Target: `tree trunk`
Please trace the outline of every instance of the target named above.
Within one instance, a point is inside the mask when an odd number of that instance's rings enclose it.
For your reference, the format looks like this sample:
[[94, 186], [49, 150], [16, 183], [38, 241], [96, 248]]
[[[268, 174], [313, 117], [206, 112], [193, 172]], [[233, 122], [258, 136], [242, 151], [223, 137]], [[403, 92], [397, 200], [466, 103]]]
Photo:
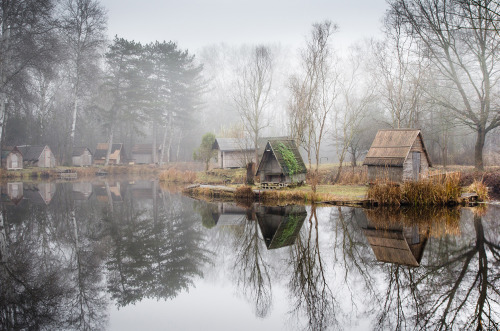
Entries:
[[168, 129], [166, 128], [165, 127], [162, 143], [161, 147], [162, 146], [161, 150], [159, 163], [160, 167], [163, 165], [164, 155], [165, 151], [165, 147], [167, 136]]
[[109, 158], [111, 153], [113, 141], [113, 129], [114, 125], [112, 125], [110, 129], [110, 133], [108, 143], [108, 149], [106, 155], [105, 164], [103, 165], [108, 166], [109, 164]]
[[475, 169], [480, 171], [484, 170], [483, 157], [483, 147], [484, 149], [486, 131], [483, 126], [479, 126], [477, 129], [477, 138], [475, 146]]
[[153, 124], [153, 134], [152, 153], [153, 157], [152, 160], [155, 165], [156, 164], [158, 163], [157, 148], [157, 126], [155, 121]]

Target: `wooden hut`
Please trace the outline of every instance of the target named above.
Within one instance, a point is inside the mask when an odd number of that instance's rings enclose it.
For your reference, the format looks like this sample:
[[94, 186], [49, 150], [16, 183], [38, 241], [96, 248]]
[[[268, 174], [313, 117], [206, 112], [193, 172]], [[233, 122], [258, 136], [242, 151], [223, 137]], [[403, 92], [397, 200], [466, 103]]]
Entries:
[[306, 173], [306, 167], [294, 140], [290, 139], [275, 139], [267, 142], [256, 173], [260, 178], [261, 183], [272, 183], [276, 184], [301, 183], [305, 181]]
[[132, 147], [131, 154], [131, 158], [135, 164], [152, 164], [154, 163], [154, 159], [155, 153], [157, 154], [158, 152], [153, 150], [153, 144], [137, 144]]
[[21, 153], [23, 158], [23, 162], [24, 166], [45, 167], [55, 167], [56, 163], [56, 159], [49, 146], [45, 145], [36, 146], [30, 145], [15, 146]]
[[92, 153], [89, 148], [85, 147], [74, 147], [73, 149], [72, 158], [72, 162], [73, 166], [81, 166], [79, 167], [87, 166], [91, 166], [93, 162], [93, 157]]
[[216, 138], [212, 148], [218, 151], [218, 168], [241, 168], [247, 166], [245, 165], [254, 160], [255, 152], [254, 144], [252, 144], [250, 140], [243, 138]]
[[363, 164], [368, 166], [368, 181], [382, 180], [386, 180], [399, 182], [413, 180], [417, 180], [428, 171], [428, 168], [432, 166], [429, 156], [425, 147], [421, 132], [419, 129], [390, 129], [386, 130], [379, 130], [366, 156]]
[[291, 245], [294, 243], [307, 216], [307, 212], [304, 206], [293, 206], [258, 206], [256, 213], [256, 217], [267, 248], [272, 249], [279, 248]]
[[[122, 164], [126, 159], [124, 148], [122, 143], [112, 144], [111, 152], [109, 158], [109, 165], [115, 165]], [[94, 155], [94, 164], [99, 165], [104, 165], [105, 163], [107, 153], [108, 149], [108, 143], [98, 143]]]
[[16, 148], [18, 147], [6, 147], [2, 152], [2, 167], [8, 170], [18, 170], [23, 169], [23, 158], [22, 153]]

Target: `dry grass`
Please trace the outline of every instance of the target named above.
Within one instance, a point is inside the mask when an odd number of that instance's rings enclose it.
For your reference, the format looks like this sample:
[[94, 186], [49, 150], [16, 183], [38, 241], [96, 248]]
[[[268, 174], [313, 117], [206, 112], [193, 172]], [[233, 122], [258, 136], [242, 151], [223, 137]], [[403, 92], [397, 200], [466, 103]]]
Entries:
[[461, 195], [460, 178], [460, 173], [452, 173], [441, 176], [434, 176], [414, 182], [412, 181], [404, 182], [403, 184], [387, 182], [377, 182], [370, 186], [367, 194], [367, 198], [376, 201], [380, 205], [395, 205], [430, 206], [443, 206], [449, 204], [458, 203]]
[[159, 179], [161, 182], [180, 183], [194, 183], [196, 179], [196, 173], [188, 170], [184, 171], [178, 170], [175, 168], [171, 168], [169, 169], [164, 171], [160, 173]]
[[252, 187], [244, 185], [245, 186], [240, 186], [235, 190], [234, 195], [235, 199], [238, 201], [244, 201], [242, 202], [249, 201], [253, 201], [255, 197]]
[[475, 179], [472, 184], [467, 187], [467, 192], [474, 193], [478, 194], [478, 200], [481, 201], [487, 201], [489, 200], [489, 196], [488, 187], [486, 186], [482, 180], [477, 180]]

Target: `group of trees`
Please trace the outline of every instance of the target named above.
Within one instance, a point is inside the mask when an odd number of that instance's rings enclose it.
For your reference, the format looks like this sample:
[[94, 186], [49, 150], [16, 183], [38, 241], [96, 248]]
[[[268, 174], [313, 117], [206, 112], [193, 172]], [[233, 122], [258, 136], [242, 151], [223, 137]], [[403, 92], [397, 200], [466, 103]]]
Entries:
[[172, 156], [179, 153], [179, 146], [182, 139], [192, 127], [193, 114], [199, 105], [198, 96], [203, 86], [201, 75], [202, 68], [188, 51], [179, 49], [175, 42], [156, 42], [145, 45], [117, 37], [111, 42], [106, 41], [107, 18], [105, 9], [98, 0], [21, 0], [17, 1], [2, 1], [0, 7], [0, 26], [1, 30], [0, 47], [0, 135], [3, 146], [25, 144], [49, 144], [61, 163], [69, 163], [74, 146], [84, 145], [93, 148], [97, 142], [108, 142], [119, 141], [129, 146], [140, 141], [153, 142], [155, 150], [161, 148], [162, 156], [155, 162], [169, 161]]
[[[469, 164], [474, 163], [477, 169], [483, 169], [485, 162], [485, 149], [490, 155], [499, 152], [493, 148], [500, 124], [500, 109], [497, 101], [499, 72], [498, 67], [500, 36], [498, 26], [500, 10], [497, 1], [392, 0], [388, 2], [389, 8], [384, 19], [384, 38], [356, 44], [346, 51], [335, 48], [335, 36], [339, 27], [329, 21], [314, 24], [298, 57], [291, 57], [279, 68], [274, 46], [260, 45], [246, 48], [244, 54], [224, 47], [210, 49], [209, 59], [231, 64], [234, 79], [227, 71], [229, 67], [215, 74], [217, 86], [226, 79], [227, 100], [231, 100], [248, 137], [255, 141], [260, 137], [276, 133], [293, 137], [306, 153], [310, 169], [314, 164], [316, 171], [324, 158], [344, 164], [350, 158], [353, 164], [368, 150], [377, 128], [419, 128], [423, 131], [427, 147], [434, 162], [445, 166], [450, 163]], [[228, 130], [220, 126], [213, 129], [224, 135]], [[333, 180], [340, 178], [340, 168]], [[279, 117], [285, 108], [286, 118]]]

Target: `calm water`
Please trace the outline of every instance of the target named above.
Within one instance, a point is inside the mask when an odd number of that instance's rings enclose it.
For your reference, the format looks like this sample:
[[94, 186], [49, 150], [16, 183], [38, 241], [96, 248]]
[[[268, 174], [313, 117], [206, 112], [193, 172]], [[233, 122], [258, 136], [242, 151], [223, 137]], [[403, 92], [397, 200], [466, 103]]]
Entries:
[[480, 326], [497, 331], [500, 320], [500, 231], [499, 206], [491, 206], [486, 210], [387, 211], [329, 207], [315, 208], [300, 206], [268, 207], [257, 204], [246, 208], [229, 203], [209, 204], [184, 197], [149, 180], [109, 181], [89, 183], [8, 183], [2, 187], [2, 214], [0, 228], [0, 329], [87, 330], [285, 330], [448, 329], [474, 329]]

